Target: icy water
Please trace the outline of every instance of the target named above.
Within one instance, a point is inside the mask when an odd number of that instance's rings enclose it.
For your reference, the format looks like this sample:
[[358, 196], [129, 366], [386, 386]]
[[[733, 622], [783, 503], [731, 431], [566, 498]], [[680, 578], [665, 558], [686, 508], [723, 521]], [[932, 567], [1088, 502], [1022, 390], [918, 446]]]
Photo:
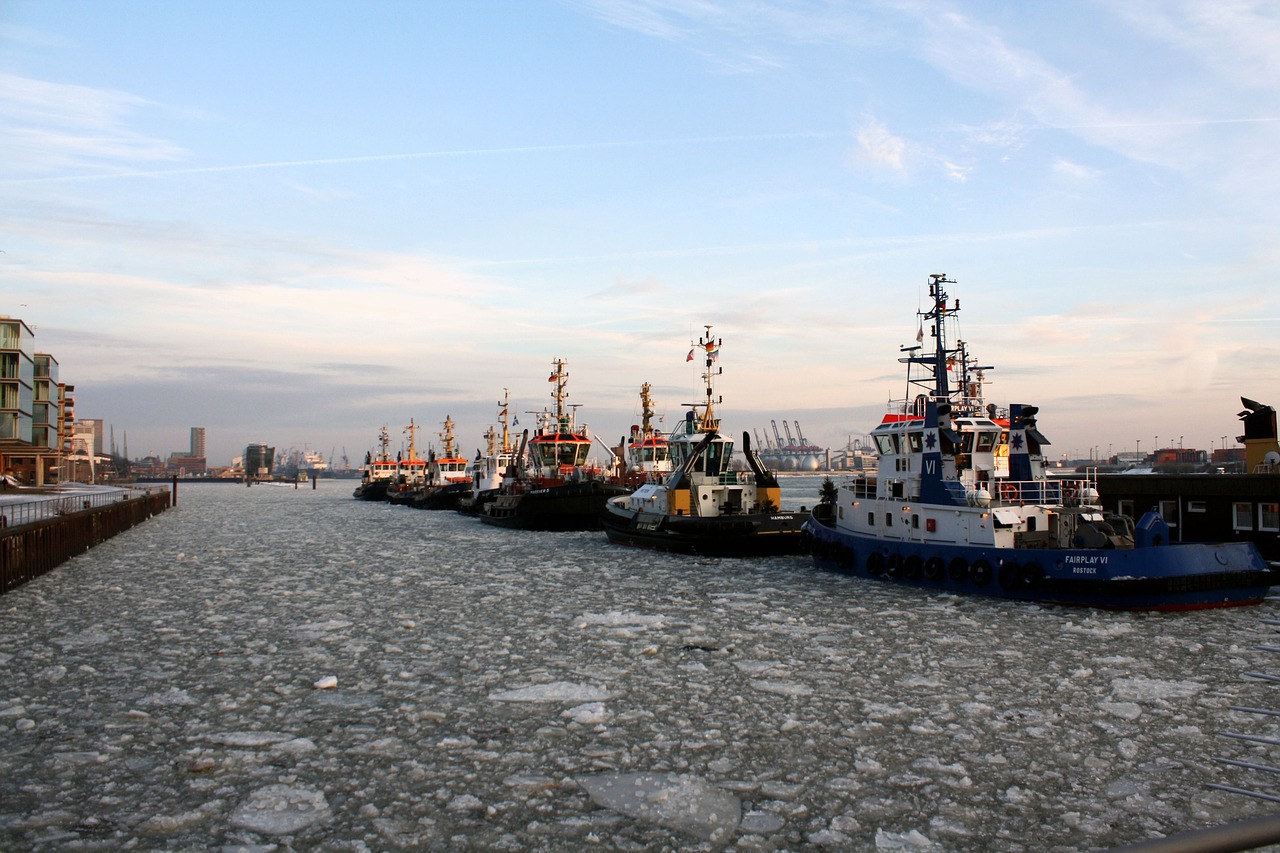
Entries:
[[[516, 533], [457, 516], [354, 501], [350, 482], [323, 481], [319, 488], [184, 486], [176, 507], [0, 599], [0, 848], [7, 850], [579, 850], [1089, 850], [1270, 811], [1261, 801], [1205, 788], [1205, 782], [1249, 783], [1213, 756], [1268, 758], [1218, 734], [1225, 729], [1275, 735], [1274, 725], [1228, 707], [1276, 704], [1269, 686], [1243, 674], [1265, 669], [1275, 605], [1188, 614], [1148, 615], [1057, 609], [924, 593], [815, 571], [803, 558], [726, 561], [668, 556], [610, 546], [601, 534]], [[785, 482], [788, 505], [812, 504], [820, 477]]]

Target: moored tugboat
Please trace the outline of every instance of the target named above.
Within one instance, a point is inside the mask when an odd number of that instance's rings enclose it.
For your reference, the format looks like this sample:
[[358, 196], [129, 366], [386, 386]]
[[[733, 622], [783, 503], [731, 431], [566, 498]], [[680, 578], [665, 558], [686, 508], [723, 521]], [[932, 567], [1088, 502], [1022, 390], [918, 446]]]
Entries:
[[880, 458], [876, 479], [853, 481], [838, 487], [833, 499], [818, 506], [805, 526], [815, 564], [859, 576], [955, 594], [991, 596], [1043, 603], [1132, 610], [1187, 610], [1260, 603], [1278, 577], [1250, 543], [1170, 544], [1169, 527], [1157, 512], [1146, 512], [1135, 525], [1129, 517], [1102, 511], [1095, 477], [1049, 478], [1042, 448], [1050, 442], [1038, 431], [1035, 406], [1012, 404], [1006, 412], [982, 401], [983, 371], [970, 358], [964, 343], [953, 336], [960, 300], [950, 305], [944, 286], [954, 283], [941, 274], [929, 277], [930, 308], [919, 313], [919, 343], [926, 325], [931, 329], [933, 353], [916, 346], [903, 348], [910, 399], [894, 401], [873, 435]]
[[555, 383], [555, 412], [541, 414], [539, 428], [531, 438], [526, 432], [517, 460], [524, 466], [510, 482], [504, 483], [492, 501], [483, 505], [479, 517], [486, 524], [517, 529], [555, 531], [598, 530], [603, 503], [609, 498], [628, 491], [610, 472], [589, 466], [588, 459], [593, 443], [587, 425], [577, 425], [575, 416], [565, 404], [568, 374], [563, 359], [553, 361], [554, 370], [548, 381]]
[[623, 440], [622, 458], [626, 467], [623, 476], [624, 483], [633, 489], [647, 482], [659, 482], [673, 470], [668, 438], [652, 426], [652, 420], [655, 414], [651, 393], [651, 385], [647, 382], [642, 384], [640, 392], [641, 408], [641, 424], [632, 425], [629, 437]]
[[389, 453], [390, 438], [385, 424], [379, 432], [379, 451], [376, 456], [371, 452], [367, 453], [360, 483], [353, 492], [353, 497], [363, 500], [374, 501], [386, 501], [388, 493], [388, 488], [398, 477], [398, 465], [396, 460], [392, 459]]
[[509, 392], [504, 388], [504, 399], [500, 404], [498, 419], [502, 433], [496, 432], [492, 423], [485, 432], [486, 449], [483, 455], [479, 455], [473, 464], [470, 488], [459, 500], [456, 508], [459, 513], [478, 516], [484, 505], [492, 501], [499, 492], [503, 484], [514, 478], [517, 467], [517, 457], [510, 433], [509, 418]]
[[419, 428], [411, 418], [410, 424], [403, 430], [409, 437], [407, 455], [403, 453], [397, 454], [395, 476], [387, 488], [386, 500], [392, 504], [412, 506], [425, 481], [427, 461], [417, 456], [416, 435]]
[[614, 543], [663, 551], [719, 557], [742, 557], [799, 553], [803, 542], [802, 524], [807, 513], [781, 510], [781, 491], [775, 476], [764, 467], [750, 445], [749, 433], [743, 433], [743, 451], [750, 471], [735, 471], [730, 467], [735, 442], [721, 433], [715, 408], [722, 400], [714, 396], [714, 378], [723, 371], [716, 366], [721, 342], [712, 338], [709, 325], [693, 350], [702, 350], [704, 362], [705, 401], [692, 405], [681, 425], [667, 439], [672, 459], [672, 472], [639, 486], [633, 493], [612, 498], [606, 504], [603, 522], [608, 538]]
[[447, 414], [442, 431], [438, 434], [443, 444], [443, 454], [437, 455], [434, 450], [429, 453], [424, 482], [417, 491], [411, 504], [414, 508], [430, 510], [455, 510], [462, 497], [470, 491], [471, 482], [467, 459], [456, 454], [455, 424]]

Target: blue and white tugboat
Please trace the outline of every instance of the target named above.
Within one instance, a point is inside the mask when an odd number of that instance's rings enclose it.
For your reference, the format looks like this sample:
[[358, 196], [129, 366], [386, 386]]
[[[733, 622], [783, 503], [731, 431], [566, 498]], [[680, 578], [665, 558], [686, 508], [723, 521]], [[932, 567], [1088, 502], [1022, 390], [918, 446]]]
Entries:
[[[919, 313], [918, 346], [904, 348], [901, 362], [907, 365], [907, 399], [890, 402], [889, 411], [873, 434], [879, 456], [878, 476], [841, 484], [832, 500], [820, 504], [805, 525], [815, 565], [860, 576], [957, 594], [977, 594], [1045, 603], [1131, 610], [1188, 610], [1259, 603], [1279, 579], [1250, 542], [1169, 544], [1169, 528], [1157, 512], [1146, 512], [1135, 525], [1129, 517], [1102, 512], [1094, 476], [1065, 479], [1047, 477], [1043, 446], [1050, 443], [1037, 429], [1035, 406], [1012, 404], [1003, 412], [982, 400], [983, 367], [971, 361], [964, 342], [952, 337], [960, 301], [948, 304], [945, 275], [932, 275], [928, 286], [932, 305]], [[927, 326], [934, 351], [921, 346]]]
[[779, 483], [751, 449], [748, 432], [743, 434], [743, 452], [750, 471], [736, 471], [730, 466], [735, 442], [721, 433], [714, 407], [722, 401], [714, 395], [713, 380], [723, 369], [716, 366], [720, 343], [710, 335], [710, 326], [689, 355], [700, 349], [704, 356], [705, 401], [691, 405], [684, 422], [666, 439], [672, 462], [672, 471], [652, 477], [632, 493], [607, 500], [603, 521], [608, 538], [614, 543], [671, 552], [718, 557], [741, 557], [800, 553], [803, 542], [802, 527], [806, 513], [782, 510]]

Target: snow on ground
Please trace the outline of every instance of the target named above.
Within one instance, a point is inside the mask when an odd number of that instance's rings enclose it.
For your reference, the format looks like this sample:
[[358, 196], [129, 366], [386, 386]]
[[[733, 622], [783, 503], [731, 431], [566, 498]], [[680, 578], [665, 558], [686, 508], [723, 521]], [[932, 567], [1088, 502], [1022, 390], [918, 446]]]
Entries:
[[1228, 707], [1277, 705], [1266, 684], [1243, 677], [1272, 663], [1254, 646], [1270, 636], [1274, 606], [1170, 615], [1063, 610], [935, 595], [817, 572], [800, 557], [728, 562], [610, 547], [601, 534], [516, 533], [461, 517], [351, 500], [349, 483], [325, 481], [315, 490], [191, 486], [175, 507], [0, 599], [0, 849], [440, 849], [515, 850], [618, 849], [1061, 851], [1096, 848], [1269, 812], [1261, 802], [1204, 788], [1206, 782], [1250, 783], [1213, 756], [1267, 757], [1216, 733], [1229, 730], [1269, 734], [1266, 722]]

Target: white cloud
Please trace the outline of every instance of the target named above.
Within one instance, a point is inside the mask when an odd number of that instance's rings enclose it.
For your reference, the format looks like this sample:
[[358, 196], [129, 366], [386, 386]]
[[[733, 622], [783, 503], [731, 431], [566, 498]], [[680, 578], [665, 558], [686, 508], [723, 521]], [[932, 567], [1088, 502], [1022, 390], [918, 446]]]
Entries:
[[44, 81], [0, 72], [0, 124], [8, 128], [0, 138], [0, 172], [25, 177], [66, 168], [126, 163], [133, 164], [179, 161], [186, 156], [186, 152], [175, 144], [139, 133], [128, 126], [131, 114], [149, 105], [146, 100], [124, 92]]
[[855, 154], [859, 160], [870, 163], [878, 168], [903, 174], [906, 170], [907, 143], [902, 139], [894, 135], [878, 120], [869, 119], [856, 132], [857, 149]]

